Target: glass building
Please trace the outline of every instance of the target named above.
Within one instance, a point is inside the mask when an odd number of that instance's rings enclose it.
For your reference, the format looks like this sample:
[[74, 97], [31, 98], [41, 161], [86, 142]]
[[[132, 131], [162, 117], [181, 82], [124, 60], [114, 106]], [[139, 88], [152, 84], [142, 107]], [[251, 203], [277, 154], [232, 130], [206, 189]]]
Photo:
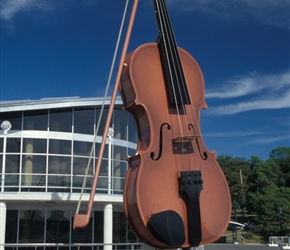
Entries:
[[[0, 124], [8, 120], [12, 126], [10, 131], [3, 126], [0, 132], [0, 249], [107, 249], [138, 249], [137, 239], [128, 227], [123, 211], [123, 188], [127, 166], [126, 156], [135, 154], [137, 138], [136, 128], [133, 120], [129, 113], [122, 111], [122, 104], [121, 99], [117, 99], [111, 123], [114, 133], [112, 137], [108, 136], [102, 163], [95, 197], [95, 201], [89, 225], [83, 229], [73, 230], [72, 225], [83, 182], [86, 167], [88, 163], [103, 100], [94, 98], [55, 98], [49, 99], [0, 102]], [[106, 117], [109, 101], [106, 101], [106, 107], [103, 114], [92, 157], [82, 200], [81, 211], [86, 211], [90, 190]], [[114, 244], [108, 246], [103, 243]]]

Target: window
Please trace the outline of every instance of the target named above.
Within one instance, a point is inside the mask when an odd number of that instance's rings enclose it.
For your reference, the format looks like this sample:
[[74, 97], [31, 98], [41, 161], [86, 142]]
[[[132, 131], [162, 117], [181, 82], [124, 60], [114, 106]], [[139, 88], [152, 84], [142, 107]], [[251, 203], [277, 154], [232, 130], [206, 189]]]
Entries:
[[57, 174], [62, 175], [67, 174], [71, 174], [71, 157], [55, 156], [49, 156], [49, 160], [48, 173], [51, 174]]
[[[92, 242], [93, 230], [92, 228], [93, 220], [91, 216], [89, 223], [86, 227], [74, 230], [75, 229], [71, 228], [72, 235], [71, 239], [72, 243], [88, 243]], [[72, 217], [72, 222], [74, 219], [74, 217]], [[83, 213], [85, 213], [81, 211], [81, 215]], [[83, 247], [80, 248], [83, 249]], [[90, 249], [92, 249], [91, 246]]]
[[54, 211], [48, 211], [47, 214], [46, 233], [46, 242], [49, 243], [69, 243], [70, 229], [70, 211], [56, 210], [52, 210]]
[[95, 230], [94, 237], [94, 243], [103, 243], [103, 233], [104, 219], [103, 212], [101, 211], [95, 211], [94, 214], [94, 232]]
[[40, 130], [47, 131], [48, 123], [48, 111], [46, 110], [40, 110], [38, 111], [25, 111], [24, 114], [24, 130]]
[[[2, 154], [1, 156], [0, 154], [0, 176], [2, 173], [2, 168], [3, 162], [2, 164], [3, 158]], [[0, 184], [2, 179], [3, 178], [0, 178]]]
[[[53, 156], [49, 156], [48, 171], [49, 174], [48, 179], [48, 192], [70, 192], [71, 184], [71, 157]], [[50, 187], [54, 187], [55, 188], [50, 188]]]
[[123, 190], [125, 181], [125, 177], [127, 169], [127, 162], [115, 161], [114, 162], [113, 167], [114, 165], [113, 172], [113, 179], [112, 181], [113, 185], [114, 193], [123, 193]]
[[124, 230], [126, 227], [127, 222], [126, 219], [125, 214], [122, 212], [113, 212], [113, 243], [126, 243], [126, 230]]
[[17, 233], [18, 215], [18, 210], [7, 210], [6, 219], [6, 227], [5, 242], [8, 243], [17, 243]]
[[[96, 143], [95, 148], [95, 156], [98, 157], [100, 149], [101, 144], [100, 143]], [[104, 149], [103, 158], [108, 158], [108, 144], [106, 144]]]
[[19, 138], [7, 138], [6, 152], [9, 153], [20, 153], [20, 145], [21, 139]]
[[90, 134], [94, 134], [94, 110], [92, 109], [75, 109], [74, 112], [74, 133]]
[[127, 139], [127, 113], [124, 112], [124, 111], [117, 109], [118, 110], [114, 110], [114, 137], [118, 139], [128, 140]]
[[40, 173], [45, 174], [46, 172], [46, 156], [38, 155], [23, 155], [22, 160], [22, 173]]
[[23, 141], [23, 153], [46, 153], [47, 145], [47, 140], [45, 139], [36, 139], [24, 138]]
[[18, 155], [6, 155], [6, 171], [4, 172], [9, 173], [19, 173], [19, 164], [20, 158], [19, 160], [20, 156]]
[[44, 211], [38, 210], [20, 210], [19, 231], [19, 242], [22, 243], [40, 243], [44, 242], [44, 224], [45, 218]]
[[[88, 226], [82, 229], [73, 230], [72, 226], [74, 218], [75, 211], [58, 209], [51, 207], [47, 207], [42, 210], [33, 207], [33, 203], [31, 209], [7, 210], [5, 242], [9, 244], [26, 243], [31, 244], [31, 246], [23, 246], [24, 249], [36, 249], [32, 245], [36, 243], [40, 243], [37, 249], [43, 249], [42, 243], [60, 243], [59, 246], [54, 245], [52, 246], [46, 246], [46, 249], [56, 249], [56, 246], [60, 249], [69, 249], [67, 248], [77, 249], [76, 243], [84, 243], [89, 244], [85, 247], [81, 246], [80, 249], [92, 249], [91, 243], [103, 243], [104, 229], [104, 211], [94, 211], [91, 216]], [[123, 212], [119, 212], [121, 207], [114, 204], [113, 219], [113, 243], [137, 242], [137, 238], [131, 230], [127, 228], [127, 224], [125, 216]], [[72, 243], [71, 247], [61, 247], [62, 243], [68, 244]], [[10, 249], [10, 246], [5, 246], [5, 248]], [[79, 212], [83, 214], [84, 210]]]
[[54, 110], [50, 110], [50, 118], [49, 129], [50, 131], [67, 132], [71, 132], [72, 130], [72, 109], [56, 109]]
[[114, 151], [114, 157], [112, 158], [119, 160], [126, 160], [127, 154], [127, 148], [125, 147], [123, 147], [115, 145], [114, 148], [113, 153]]
[[98, 188], [97, 193], [107, 193], [108, 191], [108, 161], [103, 159], [101, 163], [100, 172], [98, 177], [97, 190]]
[[[23, 155], [22, 162], [22, 174], [21, 181], [22, 191], [30, 191], [43, 192], [46, 182], [46, 156], [32, 155]], [[42, 187], [44, 188], [39, 188]]]
[[74, 155], [76, 155], [89, 156], [91, 151], [92, 145], [94, 143], [90, 142], [76, 141], [74, 141]]
[[[87, 165], [89, 160], [89, 158], [74, 157], [73, 162], [73, 192], [75, 192], [79, 193], [81, 190], [83, 183]], [[85, 190], [84, 191], [85, 193], [89, 193], [91, 190], [92, 183], [93, 177], [93, 169], [95, 165], [94, 160], [92, 157], [89, 168], [88, 173], [86, 180]]]
[[50, 139], [49, 142], [49, 153], [52, 154], [60, 154], [71, 155], [71, 141], [67, 140], [58, 140]]
[[19, 166], [20, 156], [18, 155], [6, 155], [6, 159], [5, 178], [5, 191], [18, 191], [19, 183]]
[[22, 112], [9, 112], [5, 113], [0, 113], [0, 125], [4, 120], [8, 120], [11, 124], [12, 125], [11, 130], [21, 130]]
[[[73, 174], [76, 175], [85, 175], [86, 168], [89, 161], [89, 158], [86, 158], [74, 157], [73, 162]], [[93, 171], [94, 159], [91, 159], [89, 168], [88, 173], [88, 175], [92, 175], [93, 173]]]
[[[106, 107], [103, 111], [102, 117], [101, 118], [100, 125], [98, 131], [98, 135], [103, 136], [104, 128], [105, 123], [107, 118], [108, 113], [108, 109]], [[97, 126], [101, 111], [101, 109], [97, 109], [96, 112], [96, 126]]]

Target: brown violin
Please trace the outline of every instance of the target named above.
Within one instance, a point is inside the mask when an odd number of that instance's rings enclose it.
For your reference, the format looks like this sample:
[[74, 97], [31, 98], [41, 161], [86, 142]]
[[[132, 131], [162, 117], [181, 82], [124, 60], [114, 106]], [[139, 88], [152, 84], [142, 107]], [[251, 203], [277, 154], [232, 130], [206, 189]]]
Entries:
[[186, 248], [206, 244], [217, 240], [225, 231], [229, 223], [231, 212], [231, 198], [227, 182], [223, 173], [216, 160], [216, 152], [209, 152], [203, 141], [200, 128], [200, 110], [207, 107], [204, 98], [204, 82], [202, 73], [199, 66], [193, 57], [183, 49], [177, 47], [166, 5], [164, 0], [153, 0], [154, 7], [159, 35], [157, 43], [149, 43], [141, 46], [126, 57], [119, 87], [124, 104], [124, 108], [132, 114], [136, 122], [138, 133], [138, 146], [136, 154], [128, 158], [129, 165], [124, 190], [124, 208], [129, 224], [138, 237], [147, 244], [157, 248], [168, 248], [179, 247]]

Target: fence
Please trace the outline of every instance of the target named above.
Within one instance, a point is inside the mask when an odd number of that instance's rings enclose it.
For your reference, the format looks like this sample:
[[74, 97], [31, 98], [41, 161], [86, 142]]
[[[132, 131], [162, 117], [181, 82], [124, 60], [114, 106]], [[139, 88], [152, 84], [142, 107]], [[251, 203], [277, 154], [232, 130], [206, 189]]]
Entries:
[[290, 246], [290, 237], [288, 236], [272, 236], [270, 237], [269, 238], [269, 245], [285, 246]]
[[[104, 244], [100, 244], [102, 243], [96, 244], [84, 244], [86, 243], [80, 244], [67, 244], [61, 243], [57, 244], [49, 243], [39, 243], [35, 244], [8, 244], [0, 245], [0, 250], [2, 249], [9, 250], [90, 250], [122, 250], [141, 250], [142, 248], [142, 244], [138, 243], [126, 243]], [[204, 246], [200, 246], [196, 248], [190, 248], [190, 250], [204, 250]]]
[[126, 243], [104, 244], [98, 243], [94, 244], [90, 243], [90, 244], [85, 243], [81, 244], [82, 243], [75, 244], [55, 243], [36, 243], [34, 244], [8, 244], [0, 245], [0, 249], [11, 250], [117, 250], [121, 249], [132, 250], [137, 250], [141, 249], [141, 244], [139, 243]]

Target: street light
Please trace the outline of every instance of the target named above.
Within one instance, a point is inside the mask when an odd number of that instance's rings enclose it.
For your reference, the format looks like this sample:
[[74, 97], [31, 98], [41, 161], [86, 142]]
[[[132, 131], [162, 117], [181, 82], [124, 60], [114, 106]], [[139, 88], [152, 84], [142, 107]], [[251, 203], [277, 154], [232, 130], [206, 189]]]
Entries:
[[110, 128], [109, 126], [107, 135], [108, 137], [108, 194], [112, 193], [111, 192], [111, 157], [112, 159], [111, 154], [111, 147], [112, 139], [114, 135], [114, 130], [111, 126]]
[[9, 130], [10, 130], [12, 126], [10, 122], [6, 120], [1, 123], [1, 129], [2, 129], [4, 133], [3, 142], [3, 152], [2, 169], [2, 184], [1, 191], [4, 192], [5, 173], [6, 157], [6, 143], [7, 139], [6, 135], [7, 135]]

